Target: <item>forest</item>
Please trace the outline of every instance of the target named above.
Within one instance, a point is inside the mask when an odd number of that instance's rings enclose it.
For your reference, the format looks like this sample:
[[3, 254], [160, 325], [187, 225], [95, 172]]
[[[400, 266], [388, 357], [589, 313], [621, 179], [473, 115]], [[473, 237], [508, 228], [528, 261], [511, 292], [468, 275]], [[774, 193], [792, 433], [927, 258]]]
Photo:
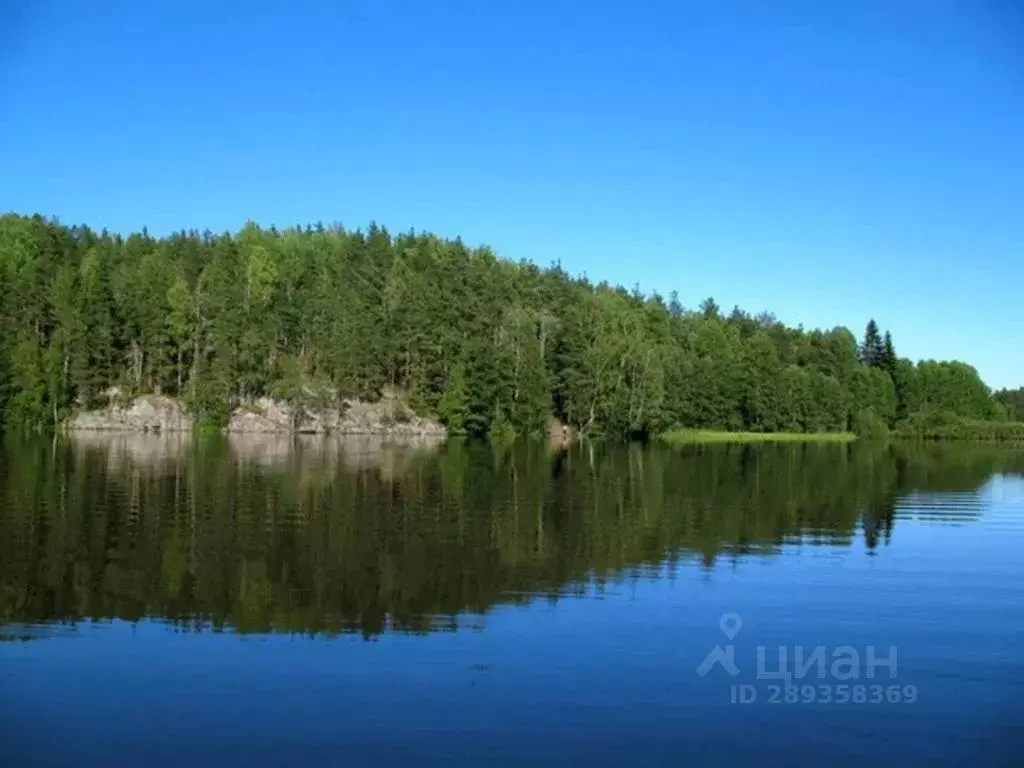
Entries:
[[417, 232], [395, 235], [374, 223], [364, 230], [318, 225], [277, 230], [247, 223], [237, 234], [185, 231], [156, 239], [145, 230], [125, 236], [35, 216], [0, 216], [0, 415], [7, 429], [52, 429], [77, 409], [104, 404], [115, 390], [122, 398], [150, 392], [180, 397], [201, 423], [223, 425], [233, 407], [265, 395], [296, 403], [378, 398], [386, 388], [401, 393], [415, 412], [441, 420], [453, 435], [493, 436], [542, 434], [555, 418], [582, 433], [626, 438], [657, 435], [674, 428], [759, 432], [899, 432], [936, 437], [1024, 437], [1022, 390], [993, 394], [970, 365], [955, 361], [913, 361], [898, 356], [892, 337], [871, 319], [860, 339], [844, 327], [823, 330], [788, 327], [771, 314], [722, 309], [710, 297], [697, 308], [683, 308], [674, 292], [666, 298], [570, 275], [558, 264], [546, 268], [499, 258], [491, 249]]

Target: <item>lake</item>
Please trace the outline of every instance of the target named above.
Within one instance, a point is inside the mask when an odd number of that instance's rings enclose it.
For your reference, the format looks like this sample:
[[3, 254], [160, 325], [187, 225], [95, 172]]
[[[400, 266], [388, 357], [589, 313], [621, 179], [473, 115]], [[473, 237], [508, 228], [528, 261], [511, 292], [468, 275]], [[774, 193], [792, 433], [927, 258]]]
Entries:
[[964, 445], [714, 445], [673, 448], [587, 443], [559, 453], [543, 445], [389, 444], [373, 439], [200, 439], [140, 435], [5, 441], [0, 472], [0, 763], [6, 765], [485, 765], [1024, 765], [1024, 451]]

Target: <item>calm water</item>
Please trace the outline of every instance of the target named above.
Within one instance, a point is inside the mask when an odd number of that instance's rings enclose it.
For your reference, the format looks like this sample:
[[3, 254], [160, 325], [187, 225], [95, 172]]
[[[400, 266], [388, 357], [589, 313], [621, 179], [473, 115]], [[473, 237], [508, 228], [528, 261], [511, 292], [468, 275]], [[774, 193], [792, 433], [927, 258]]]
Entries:
[[483, 765], [1024, 765], [1024, 453], [983, 447], [717, 446], [670, 449], [593, 445], [558, 454], [533, 445], [502, 451], [478, 444], [388, 446], [366, 441], [220, 441], [125, 437], [57, 442], [7, 442], [0, 456], [0, 752], [3, 765]]

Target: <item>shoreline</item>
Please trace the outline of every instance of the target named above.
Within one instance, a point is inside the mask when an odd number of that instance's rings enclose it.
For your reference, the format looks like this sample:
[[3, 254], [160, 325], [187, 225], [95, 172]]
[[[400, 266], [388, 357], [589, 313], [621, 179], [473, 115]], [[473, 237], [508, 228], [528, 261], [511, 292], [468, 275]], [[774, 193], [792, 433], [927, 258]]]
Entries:
[[[817, 443], [848, 444], [865, 439], [872, 443], [871, 438], [863, 438], [851, 432], [824, 432], [808, 433], [778, 432], [774, 433], [732, 432], [718, 430], [676, 429], [659, 434], [656, 439], [660, 443], [668, 445], [730, 443], [743, 444], [768, 443]], [[955, 443], [961, 444], [970, 443], [1011, 447], [1024, 447], [1024, 439], [974, 436], [969, 435], [959, 436], [945, 435], [941, 436], [908, 434], [895, 431], [882, 438], [879, 442], [916, 442], [929, 444], [938, 443], [948, 444]]]
[[767, 433], [749, 432], [733, 432], [714, 430], [686, 429], [679, 429], [666, 431], [657, 437], [660, 442], [670, 445], [678, 445], [692, 443], [750, 443], [783, 442], [791, 443], [804, 442], [850, 443], [858, 439], [856, 435], [850, 432], [824, 432], [806, 433], [784, 432]]

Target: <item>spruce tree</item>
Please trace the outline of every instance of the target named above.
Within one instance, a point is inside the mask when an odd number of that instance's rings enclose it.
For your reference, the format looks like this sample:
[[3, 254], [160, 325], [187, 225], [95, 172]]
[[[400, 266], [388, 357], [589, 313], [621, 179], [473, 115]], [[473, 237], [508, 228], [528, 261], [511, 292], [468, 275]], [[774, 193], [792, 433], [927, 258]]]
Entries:
[[884, 348], [882, 339], [876, 321], [872, 318], [867, 325], [863, 342], [860, 351], [860, 358], [862, 363], [869, 366], [880, 366], [882, 362], [884, 354]]
[[897, 359], [890, 332], [885, 331], [881, 356], [880, 367], [887, 372], [890, 376], [895, 378], [895, 372]]

